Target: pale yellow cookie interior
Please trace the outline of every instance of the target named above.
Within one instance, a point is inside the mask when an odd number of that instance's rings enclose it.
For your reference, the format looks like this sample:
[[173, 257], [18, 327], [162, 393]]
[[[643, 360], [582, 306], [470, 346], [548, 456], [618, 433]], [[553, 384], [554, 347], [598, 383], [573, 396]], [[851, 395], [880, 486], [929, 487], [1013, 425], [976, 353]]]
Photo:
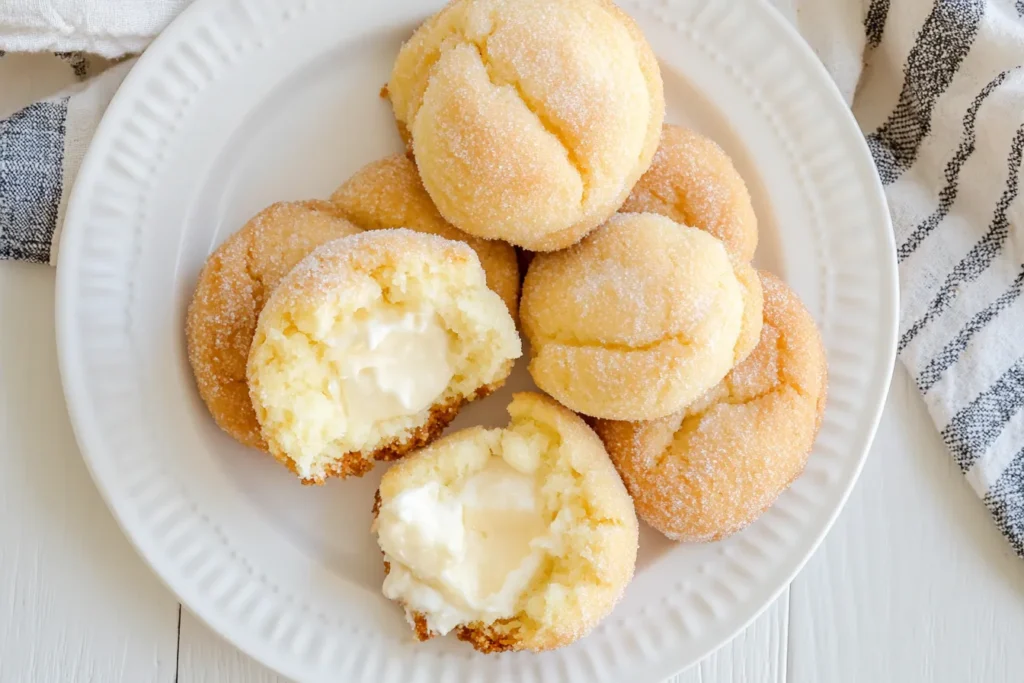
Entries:
[[733, 362], [734, 366], [745, 360], [759, 343], [763, 320], [763, 291], [761, 281], [757, 270], [747, 262], [738, 260], [734, 257], [732, 261], [735, 274], [742, 290], [743, 304], [743, 310], [740, 333], [735, 346]]
[[550, 251], [569, 246], [607, 219], [621, 204], [649, 164], [658, 144], [664, 112], [663, 88], [656, 58], [632, 20], [607, 0], [456, 0], [422, 25], [400, 51], [388, 87], [397, 122], [410, 142], [423, 183], [442, 215], [460, 230], [489, 239], [501, 239], [530, 250]]
[[[460, 405], [501, 385], [522, 349], [514, 323], [501, 299], [488, 287], [477, 256], [466, 244], [407, 230], [376, 230], [328, 243], [303, 260], [279, 285], [262, 312], [248, 361], [248, 380], [254, 408], [271, 452], [311, 483], [328, 477], [363, 473], [365, 465], [384, 450], [390, 459], [428, 440], [421, 431], [438, 420], [450, 421]], [[430, 439], [441, 431], [431, 429]]]
[[380, 483], [374, 523], [388, 572], [383, 592], [403, 605], [412, 626], [421, 640], [452, 631], [482, 652], [553, 649], [581, 638], [612, 610], [633, 573], [639, 534], [633, 505], [597, 436], [580, 418], [544, 395], [516, 394], [509, 408], [511, 423], [504, 429], [469, 428], [444, 438], [391, 468]]

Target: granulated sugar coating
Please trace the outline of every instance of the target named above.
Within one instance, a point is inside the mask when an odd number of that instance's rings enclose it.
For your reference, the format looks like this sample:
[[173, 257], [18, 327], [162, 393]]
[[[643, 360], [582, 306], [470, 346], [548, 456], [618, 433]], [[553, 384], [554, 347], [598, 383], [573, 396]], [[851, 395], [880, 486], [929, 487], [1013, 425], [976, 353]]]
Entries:
[[200, 394], [218, 425], [242, 444], [262, 450], [266, 448], [249, 396], [245, 368], [258, 317], [266, 300], [283, 277], [302, 259], [323, 243], [362, 231], [348, 222], [332, 203], [321, 201], [299, 201], [274, 204], [256, 215], [240, 230], [228, 238], [208, 259], [202, 271], [187, 315], [186, 330], [189, 358]]
[[746, 185], [727, 155], [716, 143], [694, 131], [667, 123], [663, 129], [660, 145], [648, 170], [638, 182], [621, 208], [622, 212], [636, 213], [649, 212], [662, 214], [680, 223], [707, 231], [722, 241], [730, 254], [742, 261], [751, 261], [758, 243], [757, 221]]
[[720, 241], [700, 230], [683, 226], [657, 214], [620, 214], [578, 244], [562, 252], [537, 254], [531, 263], [524, 284], [521, 305], [521, 324], [534, 352], [529, 370], [538, 386], [572, 409], [592, 417], [638, 420], [655, 419], [680, 410], [720, 381], [752, 348], [760, 332], [761, 291], [756, 273], [746, 264], [732, 262]]
[[467, 243], [476, 253], [485, 271], [488, 286], [502, 298], [514, 319], [518, 319], [518, 302], [520, 283], [518, 260], [514, 247], [504, 242], [480, 239], [459, 230], [444, 220], [423, 187], [414, 163], [403, 155], [395, 155], [372, 163], [360, 170], [336, 190], [331, 199], [349, 220], [365, 230], [405, 228]]
[[740, 261], [734, 257], [732, 260], [734, 271], [743, 291], [744, 306], [739, 337], [734, 348], [734, 366], [747, 358], [757, 345], [759, 341], [762, 327], [763, 315], [763, 294], [761, 280], [756, 269], [745, 261]]
[[322, 483], [326, 478], [360, 475], [369, 470], [374, 460], [393, 460], [435, 439], [465, 403], [486, 395], [503, 384], [522, 349], [513, 319], [500, 297], [486, 286], [485, 274], [474, 251], [464, 243], [405, 229], [370, 230], [322, 245], [293, 268], [273, 292], [260, 315], [248, 358], [246, 375], [253, 407], [272, 454], [307, 483]]
[[719, 540], [747, 526], [763, 513], [802, 471], [821, 422], [827, 396], [827, 363], [820, 336], [812, 319], [795, 294], [775, 276], [761, 272], [764, 295], [764, 320], [760, 341], [750, 356], [702, 398], [680, 413], [647, 423], [598, 420], [595, 425], [635, 502], [638, 516], [670, 538], [690, 542]]
[[480, 237], [503, 240], [538, 252], [568, 247], [608, 218], [621, 204], [650, 163], [658, 144], [664, 112], [663, 88], [656, 58], [633, 21], [607, 0], [456, 0], [420, 27], [398, 55], [387, 90], [401, 131], [411, 145], [424, 186], [445, 218], [461, 230]]

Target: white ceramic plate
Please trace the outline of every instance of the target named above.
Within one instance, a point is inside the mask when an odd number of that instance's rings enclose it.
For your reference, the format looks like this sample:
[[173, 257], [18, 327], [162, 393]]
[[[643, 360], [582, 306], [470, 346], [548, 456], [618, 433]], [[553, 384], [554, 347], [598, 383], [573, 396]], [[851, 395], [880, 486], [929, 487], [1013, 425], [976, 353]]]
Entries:
[[[830, 399], [823, 426], [805, 473], [755, 525], [722, 543], [679, 546], [644, 528], [636, 576], [615, 612], [585, 640], [552, 653], [484, 656], [452, 638], [415, 644], [399, 609], [380, 596], [383, 568], [369, 528], [372, 498], [382, 467], [364, 479], [306, 489], [270, 458], [243, 449], [217, 430], [195, 391], [184, 351], [183, 317], [199, 268], [210, 251], [257, 210], [276, 200], [326, 196], [361, 165], [401, 148], [388, 105], [377, 96], [402, 39], [442, 1], [198, 0], [152, 45], [125, 81], [102, 121], [74, 188], [60, 250], [57, 317], [61, 367], [68, 404], [81, 449], [102, 494], [138, 550], [192, 611], [244, 651], [291, 678], [314, 681], [531, 681], [536, 680], [659, 681], [705, 656], [754, 618], [794, 576], [833, 522], [860, 470], [879, 417], [893, 364], [897, 301], [894, 247], [883, 195], [857, 127], [813, 54], [774, 11], [756, 0], [667, 0], [627, 3], [661, 59], [670, 121], [688, 123], [711, 135], [732, 155], [751, 188], [762, 231], [758, 263], [780, 274], [796, 289], [820, 324], [831, 367]], [[509, 393], [530, 384], [521, 360], [509, 388], [464, 412], [456, 424], [504, 423]]]

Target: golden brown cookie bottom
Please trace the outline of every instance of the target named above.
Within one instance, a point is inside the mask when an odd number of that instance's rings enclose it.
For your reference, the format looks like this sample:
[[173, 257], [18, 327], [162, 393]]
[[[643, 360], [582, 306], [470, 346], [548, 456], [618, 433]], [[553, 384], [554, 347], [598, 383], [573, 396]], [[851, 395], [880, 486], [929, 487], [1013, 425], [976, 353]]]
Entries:
[[[432, 407], [427, 422], [413, 430], [411, 434], [400, 441], [396, 440], [378, 448], [367, 454], [360, 452], [347, 453], [338, 463], [327, 467], [325, 477], [311, 477], [301, 479], [302, 485], [323, 485], [328, 478], [362, 477], [373, 468], [375, 461], [388, 462], [400, 459], [406, 455], [427, 445], [439, 437], [466, 404], [484, 397], [495, 391], [504, 384], [503, 380], [478, 389], [471, 397], [458, 397]], [[299, 474], [293, 460], [284, 456], [274, 454], [276, 458], [295, 474]]]

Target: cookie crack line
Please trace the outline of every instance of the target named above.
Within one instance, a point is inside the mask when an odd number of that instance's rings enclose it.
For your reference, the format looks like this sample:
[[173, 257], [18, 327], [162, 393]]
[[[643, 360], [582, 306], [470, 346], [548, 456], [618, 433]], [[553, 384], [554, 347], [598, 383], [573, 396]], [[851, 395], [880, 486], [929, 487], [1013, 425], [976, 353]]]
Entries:
[[771, 387], [753, 396], [740, 400], [735, 400], [731, 392], [724, 398], [713, 403], [698, 413], [683, 415], [678, 425], [672, 431], [672, 439], [668, 446], [663, 450], [648, 469], [652, 471], [660, 468], [670, 455], [672, 442], [684, 431], [693, 431], [706, 416], [715, 408], [723, 405], [740, 407], [749, 405], [789, 388], [802, 398], [807, 399], [807, 395], [794, 385], [780, 380]]
[[669, 335], [643, 345], [634, 345], [613, 342], [605, 343], [594, 341], [585, 341], [562, 334], [536, 338], [531, 342], [538, 353], [545, 346], [553, 344], [574, 349], [597, 349], [624, 352], [643, 352], [656, 350], [660, 346], [670, 342], [675, 342], [685, 347], [691, 347], [697, 344], [682, 335]]
[[[265, 298], [266, 288], [263, 275], [256, 270], [253, 266], [255, 260], [256, 260], [254, 252], [255, 248], [254, 240], [247, 240], [244, 262], [244, 267], [246, 275], [254, 284], [253, 296], [254, 304], [254, 309], [261, 308], [260, 304], [265, 302]], [[260, 311], [256, 310], [257, 319]]]
[[[254, 334], [257, 326], [262, 307], [265, 303], [266, 286], [262, 275], [253, 266], [255, 258], [254, 253], [254, 245], [252, 240], [247, 240], [243, 261], [244, 273], [253, 285], [252, 294], [252, 308], [255, 318], [252, 329]], [[239, 377], [237, 373], [231, 372], [224, 375], [229, 384], [244, 382], [247, 384], [247, 374], [244, 366]]]
[[551, 118], [544, 114], [536, 99], [528, 95], [518, 80], [500, 79], [494, 72], [494, 66], [487, 50], [488, 39], [499, 29], [495, 28], [489, 33], [478, 40], [473, 40], [464, 35], [460, 36], [467, 42], [465, 43], [474, 47], [477, 51], [485, 71], [492, 85], [497, 88], [506, 87], [511, 87], [523, 103], [526, 109], [532, 114], [543, 129], [559, 143], [566, 155], [567, 161], [580, 178], [582, 191], [580, 199], [580, 207], [585, 206], [589, 192], [589, 176], [584, 165], [565, 135]]
[[684, 226], [697, 229], [706, 230], [694, 224], [692, 213], [687, 210], [686, 202], [680, 197], [678, 192], [673, 188], [674, 197], [670, 198], [663, 193], [656, 187], [647, 187], [643, 188], [649, 195], [662, 204], [670, 207], [681, 215], [683, 219], [680, 223]]

